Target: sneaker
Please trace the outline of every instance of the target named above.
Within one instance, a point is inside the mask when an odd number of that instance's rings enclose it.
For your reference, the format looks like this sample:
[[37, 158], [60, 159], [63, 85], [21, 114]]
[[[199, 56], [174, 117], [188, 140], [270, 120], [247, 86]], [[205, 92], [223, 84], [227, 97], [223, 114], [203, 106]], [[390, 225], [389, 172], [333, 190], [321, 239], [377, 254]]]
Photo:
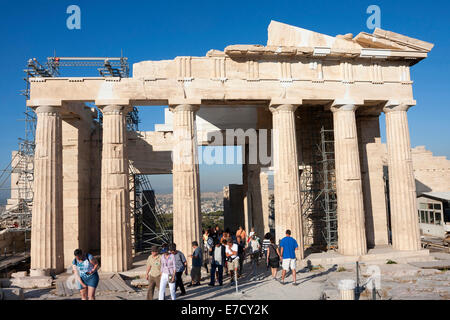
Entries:
[[215, 285], [216, 284], [210, 283], [209, 282], [208, 286], [214, 287]]
[[200, 286], [202, 284], [198, 283], [196, 283], [192, 286], [197, 287], [195, 286]]
[[192, 287], [193, 285], [194, 284], [190, 283], [186, 286], [188, 287]]
[[293, 284], [294, 286], [298, 286], [299, 284], [295, 282]]

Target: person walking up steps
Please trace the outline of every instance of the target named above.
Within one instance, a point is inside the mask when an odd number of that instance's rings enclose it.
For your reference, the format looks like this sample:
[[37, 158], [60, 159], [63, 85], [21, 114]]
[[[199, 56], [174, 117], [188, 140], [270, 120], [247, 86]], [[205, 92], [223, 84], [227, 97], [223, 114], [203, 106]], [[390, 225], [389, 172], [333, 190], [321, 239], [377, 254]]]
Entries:
[[257, 272], [257, 267], [259, 263], [259, 259], [261, 250], [261, 246], [258, 239], [256, 235], [254, 234], [251, 239], [249, 243], [249, 245], [251, 252], [252, 272], [254, 281], [255, 280], [257, 280], [256, 274]]
[[159, 291], [159, 300], [164, 300], [165, 296], [165, 291], [168, 283], [169, 285], [170, 293], [172, 300], [176, 300], [175, 284], [176, 278], [175, 280], [176, 274], [175, 259], [174, 255], [170, 253], [168, 249], [165, 246], [161, 251], [163, 254], [161, 258], [161, 270], [162, 274], [161, 277], [161, 281]]
[[280, 263], [280, 255], [278, 247], [275, 243], [275, 239], [273, 237], [271, 238], [270, 239], [270, 244], [267, 249], [267, 265], [271, 268], [273, 280], [277, 280], [277, 273]]
[[192, 241], [192, 246], [194, 250], [193, 254], [189, 256], [192, 258], [192, 263], [191, 276], [192, 282], [187, 286], [189, 287], [194, 286], [198, 286], [200, 285], [201, 277], [201, 270], [203, 258], [202, 255], [202, 251], [200, 247], [199, 246], [197, 241]]
[[187, 261], [183, 253], [180, 251], [176, 249], [176, 244], [171, 244], [170, 249], [171, 253], [174, 255], [175, 259], [176, 275], [175, 290], [176, 292], [179, 286], [181, 292], [180, 296], [184, 296], [186, 293], [186, 291], [184, 287], [182, 276], [183, 276], [183, 272], [185, 271], [187, 276]]
[[293, 277], [293, 284], [297, 286], [296, 279], [296, 252], [294, 252], [298, 250], [298, 244], [295, 239], [291, 237], [291, 231], [287, 229], [286, 233], [286, 237], [280, 241], [280, 252], [283, 270], [282, 273], [282, 284], [285, 285], [285, 277], [288, 270], [291, 269]]
[[209, 286], [215, 286], [215, 282], [216, 274], [217, 272], [218, 278], [219, 286], [223, 286], [223, 269], [225, 265], [226, 255], [226, 250], [225, 246], [221, 244], [218, 240], [215, 240], [215, 244], [214, 247], [210, 249], [210, 254], [212, 258], [211, 267], [211, 280], [209, 284]]
[[83, 254], [82, 249], [78, 249], [74, 251], [75, 258], [72, 263], [73, 272], [77, 279], [77, 285], [81, 295], [82, 300], [95, 300], [95, 295], [99, 282], [99, 276], [97, 271], [99, 267], [97, 260], [90, 254]]
[[151, 249], [151, 254], [148, 259], [147, 262], [146, 278], [149, 282], [149, 287], [147, 295], [147, 300], [153, 300], [154, 292], [155, 288], [158, 288], [158, 293], [161, 279], [161, 257], [159, 254], [159, 249], [154, 245]]
[[226, 249], [227, 263], [228, 270], [230, 274], [231, 279], [230, 281], [230, 285], [231, 287], [234, 283], [235, 279], [234, 278], [235, 273], [237, 273], [239, 269], [238, 245], [233, 243], [232, 239], [230, 237], [227, 241]]

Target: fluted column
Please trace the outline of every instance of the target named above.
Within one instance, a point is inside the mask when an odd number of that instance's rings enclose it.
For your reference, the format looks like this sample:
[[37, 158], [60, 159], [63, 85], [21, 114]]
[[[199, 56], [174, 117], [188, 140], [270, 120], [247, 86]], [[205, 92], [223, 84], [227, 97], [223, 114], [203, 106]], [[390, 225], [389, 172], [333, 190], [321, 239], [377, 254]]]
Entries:
[[58, 274], [64, 270], [63, 244], [63, 213], [62, 206], [63, 202], [62, 193], [62, 122], [59, 107], [40, 106], [35, 111], [37, 115], [35, 160], [34, 169], [34, 198], [32, 218], [31, 263], [31, 275]]
[[173, 223], [174, 241], [179, 249], [186, 255], [192, 254], [192, 242], [197, 240], [200, 245], [202, 244], [201, 234], [200, 183], [199, 176], [198, 153], [197, 134], [195, 117], [198, 106], [185, 104], [171, 107], [173, 114], [174, 137], [173, 160]]
[[356, 106], [352, 104], [341, 105], [335, 104], [331, 109], [333, 113], [334, 125], [335, 149], [335, 167], [337, 199], [338, 239], [338, 248], [340, 253], [344, 255], [363, 255], [367, 253], [367, 247], [365, 229], [365, 222], [360, 162], [357, 133], [356, 118], [355, 116]]
[[120, 272], [128, 270], [132, 266], [131, 245], [131, 237], [130, 214], [129, 187], [128, 172], [129, 168], [127, 150], [127, 141], [126, 118], [128, 111], [128, 107], [115, 105], [110, 105], [102, 108], [103, 116], [103, 134], [101, 200], [101, 259], [102, 271], [107, 272]]
[[416, 192], [415, 177], [414, 179], [409, 130], [407, 116], [407, 111], [410, 107], [408, 104], [388, 103], [384, 109], [386, 116], [386, 124], [388, 156], [389, 183], [391, 222], [393, 248], [397, 250], [413, 251], [421, 249], [419, 226], [417, 215]]
[[303, 235], [301, 209], [298, 159], [296, 138], [295, 117], [295, 112], [298, 107], [291, 104], [273, 104], [270, 109], [273, 114], [273, 142], [275, 174], [274, 183], [275, 213], [275, 221], [276, 239], [279, 240], [285, 236], [285, 230], [292, 230], [292, 235], [297, 241], [299, 245], [299, 258], [303, 259]]

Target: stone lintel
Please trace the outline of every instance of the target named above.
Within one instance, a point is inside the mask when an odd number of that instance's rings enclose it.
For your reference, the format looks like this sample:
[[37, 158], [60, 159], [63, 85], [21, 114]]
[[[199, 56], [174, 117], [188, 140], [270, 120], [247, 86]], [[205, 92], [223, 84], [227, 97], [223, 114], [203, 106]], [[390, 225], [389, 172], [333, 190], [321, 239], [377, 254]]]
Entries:
[[62, 107], [63, 103], [62, 104], [62, 100], [58, 99], [34, 99], [32, 100], [27, 100], [26, 105], [31, 108], [36, 108], [42, 106]]
[[187, 105], [200, 106], [202, 102], [203, 101], [199, 98], [170, 98], [168, 101], [168, 105], [172, 107], [175, 107], [181, 105]]

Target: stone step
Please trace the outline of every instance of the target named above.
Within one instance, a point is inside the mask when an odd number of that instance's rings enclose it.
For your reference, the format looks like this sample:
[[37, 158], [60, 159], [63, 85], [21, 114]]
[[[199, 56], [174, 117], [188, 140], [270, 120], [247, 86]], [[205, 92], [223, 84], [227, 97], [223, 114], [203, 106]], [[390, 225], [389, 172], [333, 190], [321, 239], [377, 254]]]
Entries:
[[450, 269], [450, 260], [438, 260], [438, 261], [418, 262], [413, 262], [409, 263], [410, 265], [423, 269], [437, 269], [441, 270], [446, 269]]

